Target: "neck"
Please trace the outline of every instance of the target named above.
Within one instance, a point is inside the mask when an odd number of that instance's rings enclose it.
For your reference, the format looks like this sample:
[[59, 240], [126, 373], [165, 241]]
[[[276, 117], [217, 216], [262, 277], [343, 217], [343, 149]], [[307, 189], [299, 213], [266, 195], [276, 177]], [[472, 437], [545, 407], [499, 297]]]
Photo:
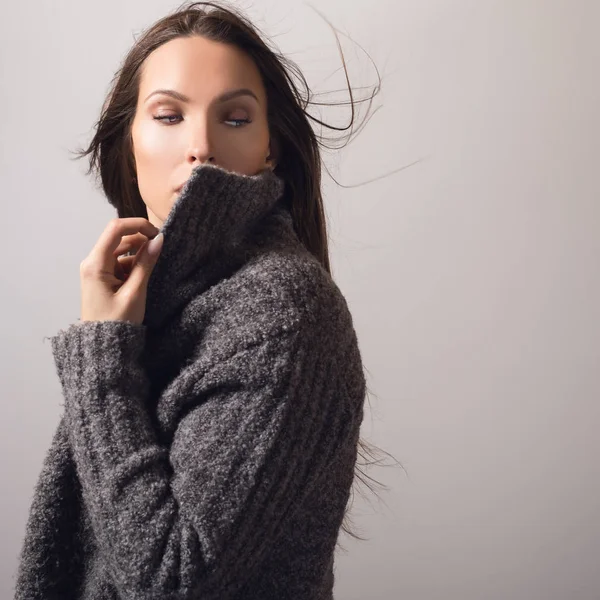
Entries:
[[163, 246], [148, 283], [146, 309], [144, 324], [151, 327], [158, 327], [170, 316], [190, 300], [240, 265], [248, 257], [250, 249], [261, 245], [259, 237], [271, 235], [276, 229], [266, 223], [281, 223], [289, 234], [293, 232], [291, 215], [283, 205], [284, 182], [268, 168], [256, 175], [244, 175], [211, 165], [200, 165], [194, 169], [160, 229], [164, 234]]

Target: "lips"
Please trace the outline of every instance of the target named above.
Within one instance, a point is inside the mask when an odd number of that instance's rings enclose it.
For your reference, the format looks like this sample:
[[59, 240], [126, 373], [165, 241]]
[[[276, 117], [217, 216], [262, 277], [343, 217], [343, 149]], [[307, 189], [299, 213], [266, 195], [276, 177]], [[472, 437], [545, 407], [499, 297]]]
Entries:
[[186, 184], [188, 180], [187, 178], [185, 181], [178, 186], [175, 190], [176, 193], [182, 192], [181, 191]]

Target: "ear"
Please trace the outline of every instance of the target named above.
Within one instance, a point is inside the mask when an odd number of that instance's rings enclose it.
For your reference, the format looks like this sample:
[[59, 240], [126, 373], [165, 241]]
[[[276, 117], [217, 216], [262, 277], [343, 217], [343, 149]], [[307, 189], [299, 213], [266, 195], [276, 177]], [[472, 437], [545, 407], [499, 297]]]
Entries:
[[277, 153], [275, 148], [277, 145], [271, 137], [269, 147], [269, 153], [265, 160], [266, 160], [266, 166], [272, 170], [276, 167], [277, 163], [276, 158]]
[[270, 169], [272, 170], [274, 169], [276, 165], [274, 160], [271, 154], [270, 154], [266, 157], [265, 162], [265, 167]]

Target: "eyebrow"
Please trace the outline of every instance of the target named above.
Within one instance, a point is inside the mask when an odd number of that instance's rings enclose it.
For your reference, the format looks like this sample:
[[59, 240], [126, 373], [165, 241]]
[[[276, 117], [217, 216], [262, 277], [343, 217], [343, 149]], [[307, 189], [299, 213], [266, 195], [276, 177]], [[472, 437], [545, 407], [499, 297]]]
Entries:
[[[244, 95], [252, 96], [257, 102], [259, 101], [257, 95], [251, 90], [247, 88], [241, 88], [229, 91], [222, 94], [217, 98], [216, 102], [223, 102]], [[156, 94], [164, 94], [172, 97], [184, 103], [190, 103], [190, 98], [181, 93], [171, 89], [157, 89], [149, 94], [144, 101], [145, 102], [152, 96]]]

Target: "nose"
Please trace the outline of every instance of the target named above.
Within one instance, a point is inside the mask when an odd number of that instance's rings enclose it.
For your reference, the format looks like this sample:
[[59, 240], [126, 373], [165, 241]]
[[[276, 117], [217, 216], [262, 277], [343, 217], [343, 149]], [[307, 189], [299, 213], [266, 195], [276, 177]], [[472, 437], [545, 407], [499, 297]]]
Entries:
[[190, 142], [186, 151], [186, 161], [192, 164], [196, 163], [213, 162], [215, 161], [213, 149], [209, 134], [208, 127], [205, 126], [201, 128], [196, 128], [192, 135]]
[[195, 151], [190, 151], [187, 158], [188, 162], [193, 165], [197, 163], [202, 164], [206, 162], [210, 163], [214, 163], [215, 159], [213, 155], [208, 155]]

